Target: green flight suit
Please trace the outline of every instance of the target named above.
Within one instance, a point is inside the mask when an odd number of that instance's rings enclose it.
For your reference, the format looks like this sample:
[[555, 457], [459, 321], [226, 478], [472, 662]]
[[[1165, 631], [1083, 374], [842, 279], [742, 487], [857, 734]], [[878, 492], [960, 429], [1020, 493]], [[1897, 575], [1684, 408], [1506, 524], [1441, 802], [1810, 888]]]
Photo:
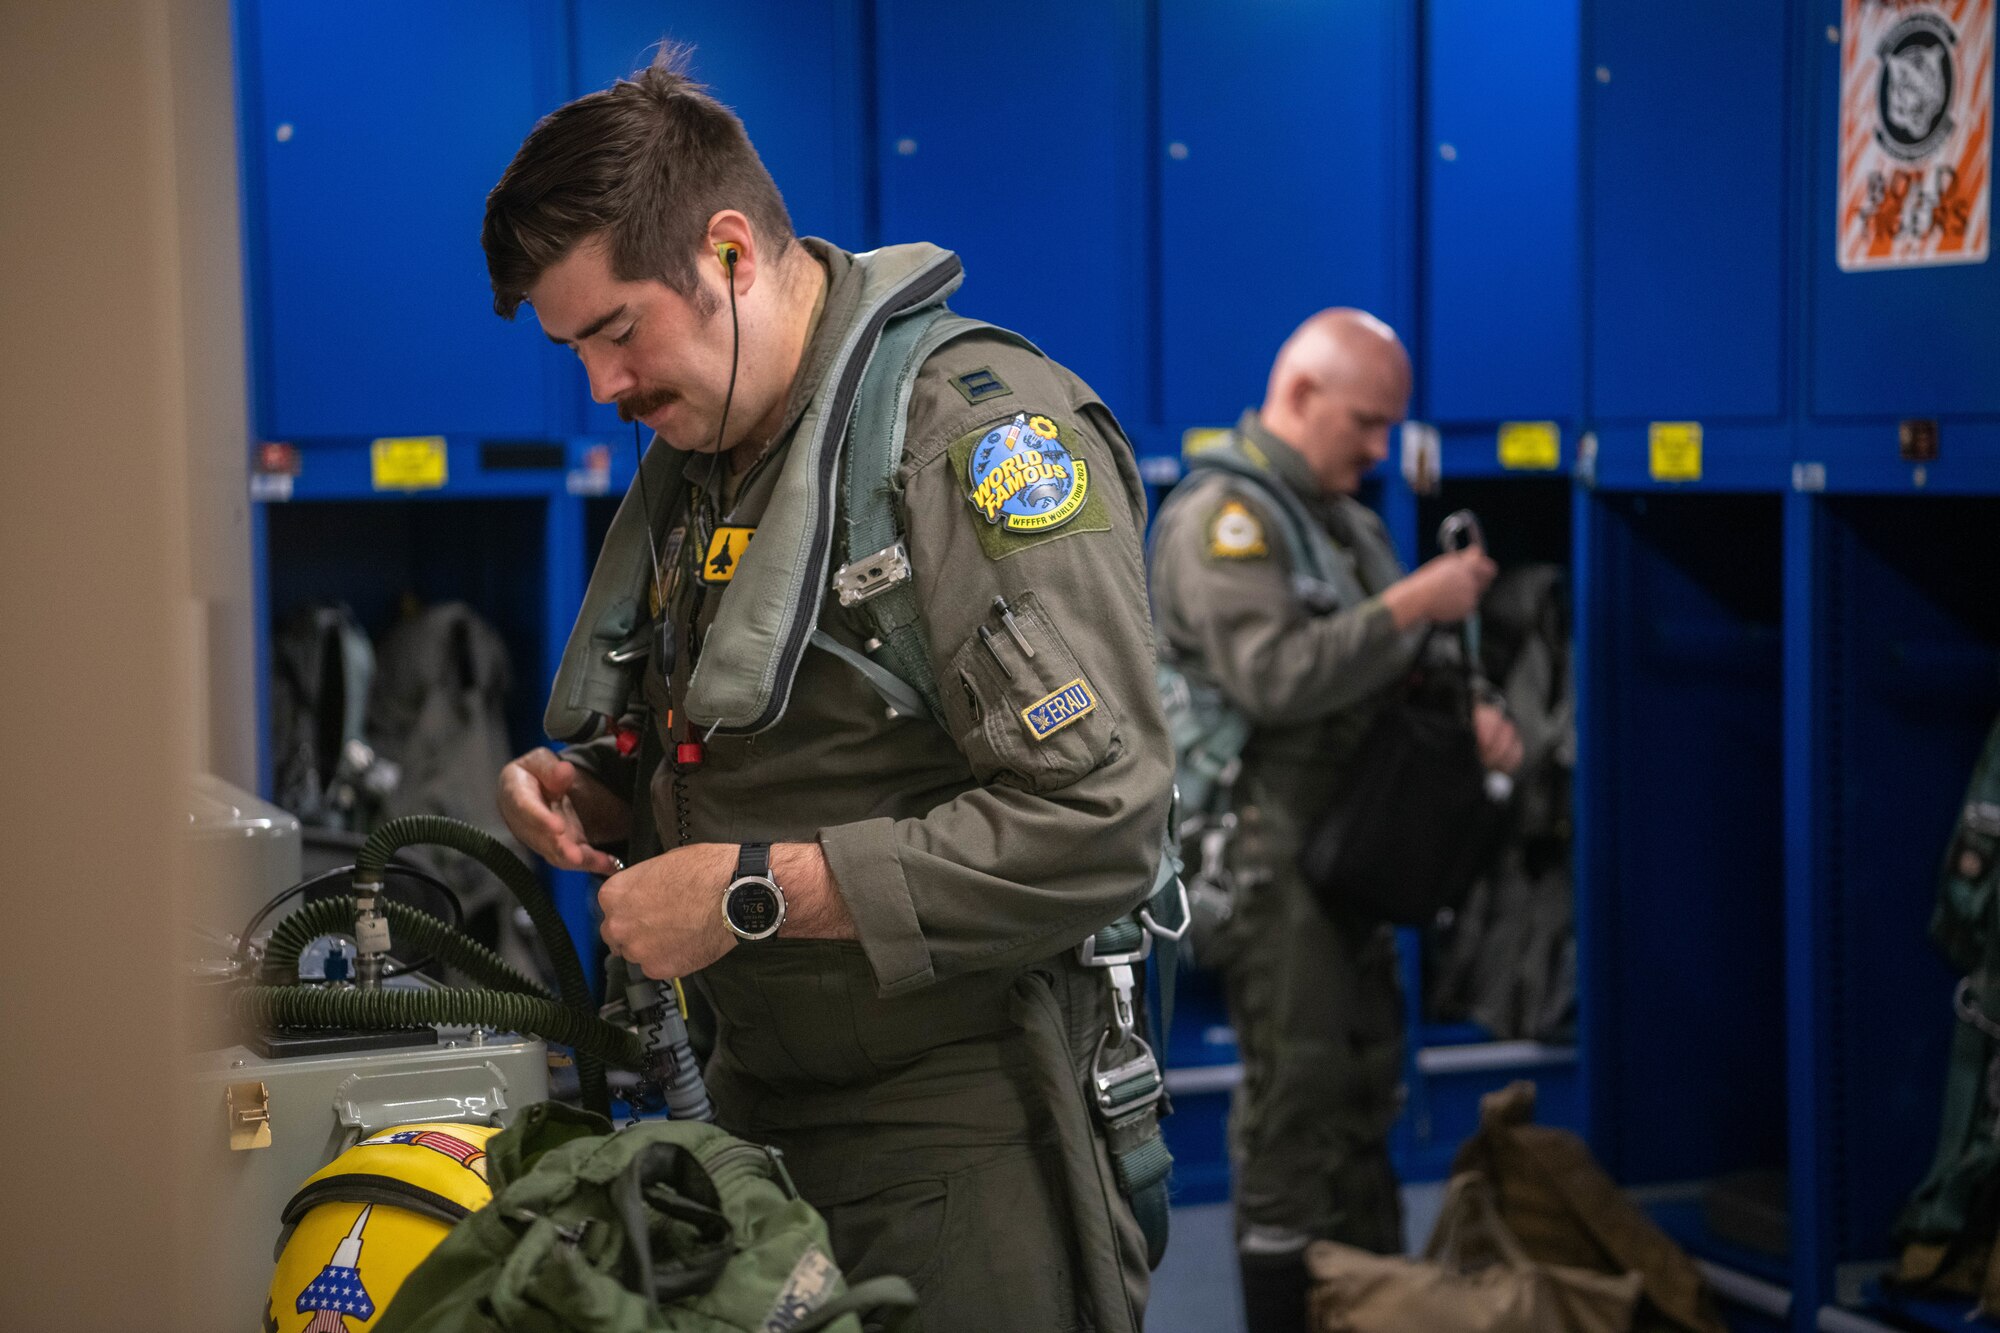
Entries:
[[1152, 540], [1152, 593], [1159, 634], [1179, 662], [1213, 681], [1254, 723], [1232, 799], [1239, 826], [1227, 862], [1238, 883], [1234, 910], [1222, 933], [1220, 966], [1245, 1068], [1230, 1118], [1238, 1236], [1246, 1252], [1285, 1253], [1323, 1237], [1383, 1252], [1401, 1252], [1400, 1203], [1386, 1139], [1402, 1101], [1402, 1007], [1392, 931], [1378, 920], [1330, 916], [1316, 904], [1295, 867], [1303, 836], [1324, 808], [1378, 700], [1413, 664], [1422, 634], [1398, 631], [1379, 594], [1404, 573], [1378, 517], [1350, 497], [1323, 498], [1304, 458], [1247, 412], [1236, 429], [1239, 447], [1300, 497], [1351, 563], [1368, 600], [1318, 615], [1294, 591], [1279, 516], [1252, 484], [1198, 469], [1160, 513]]
[[[706, 1072], [721, 1123], [738, 1135], [782, 1148], [801, 1192], [824, 1213], [848, 1280], [900, 1273], [918, 1288], [925, 1329], [1139, 1330], [1149, 1282], [1144, 1238], [1118, 1191], [1085, 1090], [1085, 1072], [1111, 1015], [1105, 973], [1076, 962], [1075, 947], [1148, 896], [1167, 817], [1173, 758], [1154, 689], [1142, 546], [1144, 494], [1129, 447], [1095, 394], [1062, 367], [993, 334], [970, 334], [937, 351], [916, 376], [899, 479], [905, 538], [948, 731], [926, 717], [893, 719], [861, 673], [824, 651], [804, 655], [783, 721], [759, 735], [710, 739], [700, 766], [680, 773], [663, 763], [650, 787], [662, 842], [819, 841], [858, 929], [858, 943], [778, 939], [740, 945], [695, 978], [718, 1016], [718, 1046]], [[1060, 526], [1017, 532], [974, 511], [967, 453], [995, 427], [1012, 425], [1021, 441], [1056, 431], [1088, 465], [1085, 502]], [[803, 241], [830, 277], [777, 443], [724, 492], [720, 522], [755, 527], [801, 420], [855, 320], [861, 284], [855, 258], [820, 241]], [[683, 578], [668, 598], [678, 625], [693, 619], [671, 681], [650, 669], [643, 686], [669, 756], [688, 728], [664, 729], [686, 692], [694, 646], [731, 590]], [[632, 790], [633, 768], [602, 740], [567, 751], [616, 790]], [[844, 609], [823, 592], [817, 627], [857, 649], [872, 632], [862, 611]], [[1023, 715], [1081, 680], [1059, 727]], [[695, 488], [709, 475], [698, 458], [686, 470]]]

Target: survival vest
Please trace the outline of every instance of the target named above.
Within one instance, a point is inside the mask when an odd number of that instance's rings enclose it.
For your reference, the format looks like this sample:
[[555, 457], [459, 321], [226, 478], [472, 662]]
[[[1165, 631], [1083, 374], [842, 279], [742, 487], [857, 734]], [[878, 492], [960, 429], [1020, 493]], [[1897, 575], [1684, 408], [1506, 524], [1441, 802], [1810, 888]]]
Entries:
[[[1234, 909], [1235, 886], [1226, 855], [1236, 827], [1231, 795], [1241, 770], [1241, 756], [1253, 729], [1249, 718], [1195, 664], [1181, 661], [1162, 637], [1155, 676], [1174, 749], [1178, 820], [1175, 838], [1185, 857], [1191, 851], [1196, 868], [1186, 884], [1193, 957], [1215, 957], [1222, 931]], [[1295, 594], [1312, 613], [1323, 614], [1359, 604], [1367, 598], [1351, 567], [1299, 497], [1274, 474], [1252, 445], [1233, 432], [1224, 438], [1187, 449], [1185, 461], [1190, 476], [1205, 471], [1224, 473], [1235, 485], [1256, 495], [1277, 516]], [[1162, 503], [1160, 517], [1192, 492], [1183, 484]]]

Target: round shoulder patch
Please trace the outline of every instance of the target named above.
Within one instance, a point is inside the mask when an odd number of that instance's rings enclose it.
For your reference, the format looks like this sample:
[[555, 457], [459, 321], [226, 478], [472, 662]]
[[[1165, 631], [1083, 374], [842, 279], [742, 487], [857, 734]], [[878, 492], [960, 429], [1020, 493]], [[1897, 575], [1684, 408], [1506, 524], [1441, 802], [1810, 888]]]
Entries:
[[1241, 500], [1230, 499], [1219, 507], [1211, 518], [1208, 527], [1208, 549], [1211, 556], [1230, 559], [1252, 559], [1264, 557], [1269, 553], [1262, 522]]
[[1065, 524], [1085, 508], [1090, 478], [1073, 429], [1046, 416], [1021, 413], [995, 424], [972, 442], [963, 466], [968, 500], [985, 523], [1016, 533], [1040, 533]]

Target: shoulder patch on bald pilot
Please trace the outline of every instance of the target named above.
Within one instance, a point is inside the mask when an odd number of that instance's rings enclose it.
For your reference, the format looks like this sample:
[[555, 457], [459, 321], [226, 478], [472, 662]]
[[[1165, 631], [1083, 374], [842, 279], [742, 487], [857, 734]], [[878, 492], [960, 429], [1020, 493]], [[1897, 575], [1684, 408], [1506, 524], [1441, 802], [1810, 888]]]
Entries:
[[1208, 527], [1208, 551], [1211, 556], [1226, 559], [1256, 559], [1265, 557], [1269, 553], [1262, 522], [1242, 501], [1232, 499], [1224, 503], [1211, 518]]
[[1109, 531], [1112, 525], [1075, 428], [1044, 414], [1021, 412], [974, 430], [952, 444], [947, 452], [973, 514], [981, 547], [989, 558], [998, 559], [1075, 532]]

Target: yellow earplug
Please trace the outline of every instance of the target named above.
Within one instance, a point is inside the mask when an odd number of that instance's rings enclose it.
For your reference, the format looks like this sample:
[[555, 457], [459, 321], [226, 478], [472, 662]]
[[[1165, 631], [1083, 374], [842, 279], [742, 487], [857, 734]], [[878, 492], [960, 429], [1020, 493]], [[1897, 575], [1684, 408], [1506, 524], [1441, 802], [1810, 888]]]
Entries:
[[740, 259], [740, 249], [736, 244], [728, 242], [715, 243], [714, 248], [718, 258], [723, 264], [726, 271], [733, 271], [733, 267]]

